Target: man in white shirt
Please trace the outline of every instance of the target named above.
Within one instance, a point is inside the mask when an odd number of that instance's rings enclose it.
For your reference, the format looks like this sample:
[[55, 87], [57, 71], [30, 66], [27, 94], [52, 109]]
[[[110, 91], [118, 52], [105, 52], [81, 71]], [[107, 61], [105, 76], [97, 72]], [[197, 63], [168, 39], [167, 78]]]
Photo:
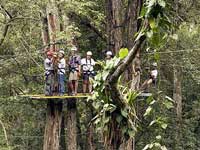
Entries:
[[64, 50], [60, 50], [58, 54], [59, 58], [58, 67], [58, 89], [59, 95], [63, 95], [65, 91], [65, 83], [64, 85], [65, 74], [66, 62], [64, 56]]
[[86, 58], [84, 58], [81, 60], [81, 64], [83, 72], [83, 93], [87, 93], [86, 92], [88, 86], [89, 92], [90, 94], [92, 91], [92, 85], [91, 80], [94, 78], [95, 74], [94, 70], [95, 62], [91, 57], [92, 57], [92, 53], [93, 52], [89, 51], [88, 50]]
[[54, 77], [53, 61], [52, 55], [53, 57], [53, 52], [49, 51], [46, 53], [47, 57], [44, 62], [45, 74], [45, 94], [46, 96], [50, 96], [53, 95]]
[[157, 63], [155, 62], [152, 64], [153, 68], [150, 72], [149, 79], [146, 80], [142, 85], [140, 89], [143, 90], [149, 87], [149, 85], [153, 83], [154, 84], [156, 84], [156, 82], [158, 74], [157, 67]]

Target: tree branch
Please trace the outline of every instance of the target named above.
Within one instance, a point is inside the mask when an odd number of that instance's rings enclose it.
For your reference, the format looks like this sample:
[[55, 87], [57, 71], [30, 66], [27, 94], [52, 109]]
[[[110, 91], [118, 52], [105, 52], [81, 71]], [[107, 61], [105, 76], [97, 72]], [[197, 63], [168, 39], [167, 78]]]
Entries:
[[69, 14], [70, 18], [71, 18], [75, 20], [80, 20], [79, 23], [79, 24], [83, 25], [87, 27], [98, 35], [102, 40], [106, 41], [106, 37], [102, 34], [104, 33], [102, 33], [92, 24], [90, 20], [86, 17], [83, 18], [74, 12], [73, 12]]
[[9, 26], [11, 25], [7, 24], [6, 24], [4, 28], [3, 35], [2, 33], [2, 38], [0, 40], [0, 47], [2, 45], [8, 32]]
[[106, 80], [106, 91], [108, 91], [113, 101], [117, 106], [122, 107], [124, 106], [123, 99], [118, 89], [117, 84], [118, 80], [121, 75], [127, 68], [127, 66], [129, 66], [139, 50], [139, 49], [143, 43], [145, 41], [146, 37], [145, 35], [141, 35], [135, 42], [133, 47], [130, 51], [128, 55], [124, 60], [120, 62], [118, 66], [117, 66], [112, 70], [111, 71], [108, 76]]
[[3, 5], [0, 5], [0, 9], [1, 9], [5, 12], [8, 17], [9, 15], [10, 20], [11, 19], [13, 18], [11, 14], [5, 9]]
[[[2, 38], [0, 40], [0, 47], [2, 45], [4, 41], [8, 31], [10, 24], [6, 24], [4, 28], [3, 35], [2, 33]], [[12, 19], [13, 18], [11, 14], [3, 7], [5, 6], [0, 5], [0, 9], [2, 9], [6, 14], [9, 18], [10, 19]], [[6, 16], [5, 15], [5, 17], [6, 17]]]

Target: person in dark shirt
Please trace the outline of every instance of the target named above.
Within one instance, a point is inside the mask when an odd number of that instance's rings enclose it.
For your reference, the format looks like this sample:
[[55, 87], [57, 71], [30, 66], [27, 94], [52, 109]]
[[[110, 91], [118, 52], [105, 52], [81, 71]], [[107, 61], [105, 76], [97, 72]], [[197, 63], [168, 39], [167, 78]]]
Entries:
[[79, 55], [77, 53], [76, 55], [77, 49], [78, 48], [74, 47], [71, 50], [71, 55], [70, 55], [68, 64], [69, 66], [69, 86], [72, 93], [72, 95], [76, 95], [78, 91], [77, 92], [78, 88], [78, 80], [80, 76], [81, 72], [81, 59]]

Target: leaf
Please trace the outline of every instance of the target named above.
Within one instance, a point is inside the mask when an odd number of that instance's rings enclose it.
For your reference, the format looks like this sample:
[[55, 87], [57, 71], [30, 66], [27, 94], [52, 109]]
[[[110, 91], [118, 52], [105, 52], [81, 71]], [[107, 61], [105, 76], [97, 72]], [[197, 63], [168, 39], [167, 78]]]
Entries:
[[161, 145], [161, 144], [156, 142], [155, 144], [154, 142], [155, 147], [159, 147], [160, 149]]
[[124, 126], [122, 128], [122, 132], [124, 135], [127, 131], [127, 128], [128, 127]]
[[123, 115], [126, 119], [128, 115], [128, 114], [126, 110], [121, 110], [122, 117]]
[[162, 138], [161, 135], [159, 135], [155, 137], [157, 138], [155, 139], [160, 140]]
[[151, 30], [146, 33], [146, 34], [148, 38], [154, 37], [153, 36], [153, 31]]
[[163, 0], [158, 0], [158, 4], [164, 8], [165, 6], [166, 8], [166, 2]]
[[148, 144], [141, 150], [147, 150], [149, 148], [149, 144]]
[[154, 58], [157, 62], [160, 58], [160, 54], [159, 53], [156, 53], [154, 54]]
[[144, 17], [147, 11], [147, 8], [143, 6], [140, 13], [140, 17]]
[[161, 146], [161, 150], [166, 150], [168, 149], [164, 146]]
[[152, 105], [157, 101], [154, 100], [149, 104]]
[[149, 115], [152, 110], [152, 107], [149, 106], [146, 110], [145, 114], [143, 115], [145, 116]]
[[170, 109], [174, 107], [172, 102], [168, 101], [166, 101], [162, 103], [167, 107], [165, 108]]
[[105, 71], [102, 73], [102, 78], [104, 82], [109, 74], [109, 71]]
[[148, 105], [149, 104], [154, 100], [153, 97], [154, 96], [149, 96], [146, 101], [147, 101]]
[[170, 36], [173, 40], [178, 40], [178, 35], [176, 34], [174, 34]]
[[130, 104], [132, 104], [136, 99], [139, 94], [135, 92], [132, 92], [132, 91], [128, 93], [128, 97], [127, 102]]
[[148, 125], [151, 126], [157, 122], [157, 120], [155, 120], [151, 121], [152, 122]]
[[168, 96], [165, 96], [166, 99], [170, 101], [174, 102], [174, 100]]
[[111, 105], [110, 103], [109, 108], [110, 113], [114, 112], [116, 110], [116, 106], [112, 104]]
[[122, 120], [122, 116], [120, 115], [118, 115], [116, 119], [118, 123], [121, 123]]
[[166, 123], [162, 123], [161, 126], [163, 129], [166, 129], [168, 125]]
[[119, 56], [121, 60], [122, 59], [125, 58], [128, 54], [128, 49], [126, 48], [121, 48], [119, 52]]
[[128, 130], [128, 133], [130, 137], [134, 138], [135, 136], [135, 131], [131, 130]]
[[151, 28], [151, 29], [155, 29], [157, 27], [155, 19], [151, 18], [150, 20], [149, 18], [149, 24]]

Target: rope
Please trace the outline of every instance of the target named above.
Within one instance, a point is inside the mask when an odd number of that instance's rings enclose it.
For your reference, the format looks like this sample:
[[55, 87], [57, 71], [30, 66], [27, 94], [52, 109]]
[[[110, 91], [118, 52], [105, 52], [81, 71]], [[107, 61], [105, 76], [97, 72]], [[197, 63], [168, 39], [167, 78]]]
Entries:
[[154, 53], [162, 54], [175, 53], [185, 52], [196, 51], [200, 51], [200, 48], [196, 48], [198, 49], [184, 49], [173, 51], [157, 52], [150, 52], [146, 54], [156, 54]]

